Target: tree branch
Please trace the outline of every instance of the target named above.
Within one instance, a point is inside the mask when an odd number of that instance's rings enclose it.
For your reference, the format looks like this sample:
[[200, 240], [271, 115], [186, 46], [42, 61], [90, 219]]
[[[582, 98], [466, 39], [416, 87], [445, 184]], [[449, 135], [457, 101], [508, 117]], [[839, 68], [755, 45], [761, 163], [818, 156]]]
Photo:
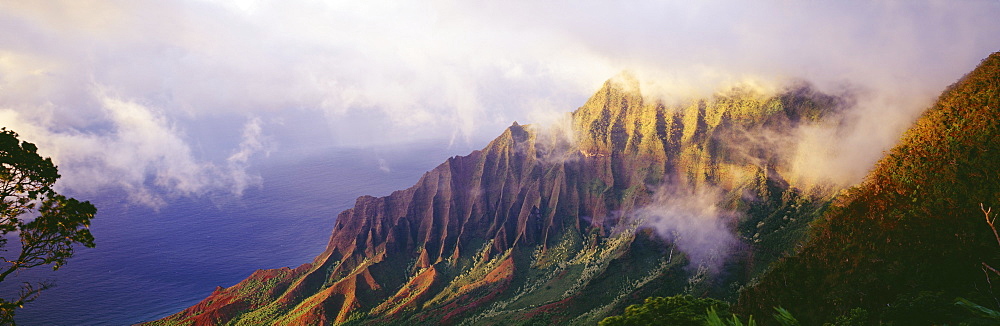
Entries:
[[1000, 275], [1000, 271], [987, 264], [984, 262], [982, 262], [983, 267], [989, 270], [998, 275]]
[[984, 213], [986, 222], [990, 227], [994, 234], [995, 238], [997, 241], [998, 245], [1000, 245], [1000, 235], [997, 230], [995, 226], [994, 222], [996, 218], [990, 219], [990, 215], [992, 207], [986, 209], [982, 203], [980, 203], [981, 211]]
[[41, 292], [50, 288], [54, 285], [49, 282], [39, 282], [37, 287], [31, 283], [25, 282], [23, 284], [19, 294], [19, 298], [15, 301], [9, 302], [3, 299], [0, 299], [0, 324], [9, 325], [14, 325], [14, 310], [23, 307], [24, 305], [33, 301], [39, 296]]

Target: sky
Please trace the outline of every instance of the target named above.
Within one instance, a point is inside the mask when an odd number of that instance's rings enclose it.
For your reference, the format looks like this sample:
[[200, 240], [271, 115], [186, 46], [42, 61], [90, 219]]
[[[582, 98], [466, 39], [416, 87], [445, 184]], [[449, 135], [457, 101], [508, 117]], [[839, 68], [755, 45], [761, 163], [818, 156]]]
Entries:
[[544, 123], [578, 107], [608, 79], [627, 69], [641, 79], [644, 95], [667, 100], [706, 95], [727, 85], [749, 81], [774, 85], [805, 79], [826, 90], [853, 88], [867, 95], [859, 100], [858, 123], [846, 134], [813, 133], [814, 147], [842, 149], [803, 161], [829, 165], [835, 178], [856, 179], [865, 168], [837, 171], [837, 165], [869, 166], [937, 95], [1000, 46], [1000, 1], [502, 1], [231, 1], [209, 0], [149, 1], [28, 1], [0, 0], [0, 124], [36, 144], [61, 167], [61, 188], [84, 193], [115, 186], [128, 190], [133, 201], [157, 206], [163, 195], [238, 194], [261, 183], [251, 167], [262, 158], [296, 149], [398, 145], [436, 140], [445, 146], [480, 147], [512, 123]]

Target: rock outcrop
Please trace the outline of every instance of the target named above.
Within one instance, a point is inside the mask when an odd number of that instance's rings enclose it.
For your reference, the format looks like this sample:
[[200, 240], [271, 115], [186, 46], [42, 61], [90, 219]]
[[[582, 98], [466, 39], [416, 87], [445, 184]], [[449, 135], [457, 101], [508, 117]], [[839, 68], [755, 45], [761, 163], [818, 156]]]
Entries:
[[[748, 87], [739, 87], [673, 107], [642, 97], [638, 83], [626, 75], [607, 82], [586, 104], [568, 116], [568, 127], [543, 128], [515, 123], [482, 150], [451, 158], [424, 175], [414, 186], [383, 197], [360, 196], [354, 207], [338, 214], [327, 249], [312, 262], [293, 269], [258, 271], [236, 286], [219, 289], [199, 304], [152, 324], [338, 324], [490, 324], [498, 322], [591, 323], [651, 294], [687, 291], [733, 295], [728, 281], [742, 281], [781, 254], [793, 229], [803, 227], [808, 219], [791, 222], [779, 218], [784, 211], [810, 217], [825, 208], [826, 199], [804, 195], [788, 185], [788, 163], [782, 151], [797, 126], [835, 117], [846, 100], [819, 93], [803, 83], [777, 94], [763, 94]], [[722, 194], [717, 205], [737, 213], [728, 226], [744, 243], [722, 273], [708, 273], [689, 264], [690, 260], [667, 239], [659, 237], [634, 214], [655, 200], [654, 194], [665, 185], [682, 189], [713, 188]]]

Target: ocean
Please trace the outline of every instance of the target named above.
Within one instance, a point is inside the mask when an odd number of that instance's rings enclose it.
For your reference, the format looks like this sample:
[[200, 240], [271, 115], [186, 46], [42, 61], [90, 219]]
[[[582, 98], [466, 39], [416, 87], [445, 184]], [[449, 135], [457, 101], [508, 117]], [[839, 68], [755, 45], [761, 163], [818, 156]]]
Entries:
[[17, 285], [24, 281], [52, 280], [57, 286], [43, 292], [39, 298], [17, 311], [16, 320], [20, 325], [126, 325], [162, 318], [195, 304], [206, 297], [218, 286], [232, 286], [258, 269], [293, 267], [309, 262], [325, 249], [337, 213], [353, 206], [355, 199], [362, 195], [382, 196], [415, 184], [422, 174], [454, 155], [467, 154], [470, 150], [438, 145], [426, 145], [378, 149], [341, 148], [307, 152], [276, 152], [254, 164], [250, 172], [262, 176], [262, 187], [247, 189], [241, 197], [221, 194], [192, 197], [168, 196], [167, 204], [157, 209], [128, 202], [121, 190], [108, 190], [96, 195], [70, 195], [82, 200], [90, 200], [99, 210], [91, 226], [96, 242], [96, 248], [78, 248], [74, 257], [57, 272], [45, 267], [37, 267], [8, 278], [0, 288], [0, 294], [11, 299], [17, 292]]

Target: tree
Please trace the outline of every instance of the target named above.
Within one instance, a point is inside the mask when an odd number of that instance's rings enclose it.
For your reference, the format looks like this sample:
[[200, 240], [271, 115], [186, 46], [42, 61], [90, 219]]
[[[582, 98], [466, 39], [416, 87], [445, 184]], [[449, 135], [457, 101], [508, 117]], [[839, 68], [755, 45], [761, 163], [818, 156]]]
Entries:
[[[59, 194], [51, 187], [60, 176], [56, 167], [50, 158], [43, 158], [38, 154], [36, 145], [18, 139], [18, 133], [0, 127], [0, 259], [4, 265], [0, 266], [0, 282], [5, 281], [8, 276], [21, 270], [44, 265], [51, 265], [54, 271], [63, 265], [74, 253], [74, 245], [81, 244], [87, 247], [94, 247], [94, 240], [89, 230], [89, 224], [96, 212], [96, 208], [88, 202], [82, 202]], [[0, 298], [0, 324], [12, 324], [15, 310], [32, 301], [44, 290], [52, 285], [45, 283], [36, 284], [24, 283], [18, 297], [13, 299]], [[15, 237], [19, 238], [19, 244], [14, 251], [7, 248], [8, 240]], [[9, 255], [17, 252], [16, 256]]]

